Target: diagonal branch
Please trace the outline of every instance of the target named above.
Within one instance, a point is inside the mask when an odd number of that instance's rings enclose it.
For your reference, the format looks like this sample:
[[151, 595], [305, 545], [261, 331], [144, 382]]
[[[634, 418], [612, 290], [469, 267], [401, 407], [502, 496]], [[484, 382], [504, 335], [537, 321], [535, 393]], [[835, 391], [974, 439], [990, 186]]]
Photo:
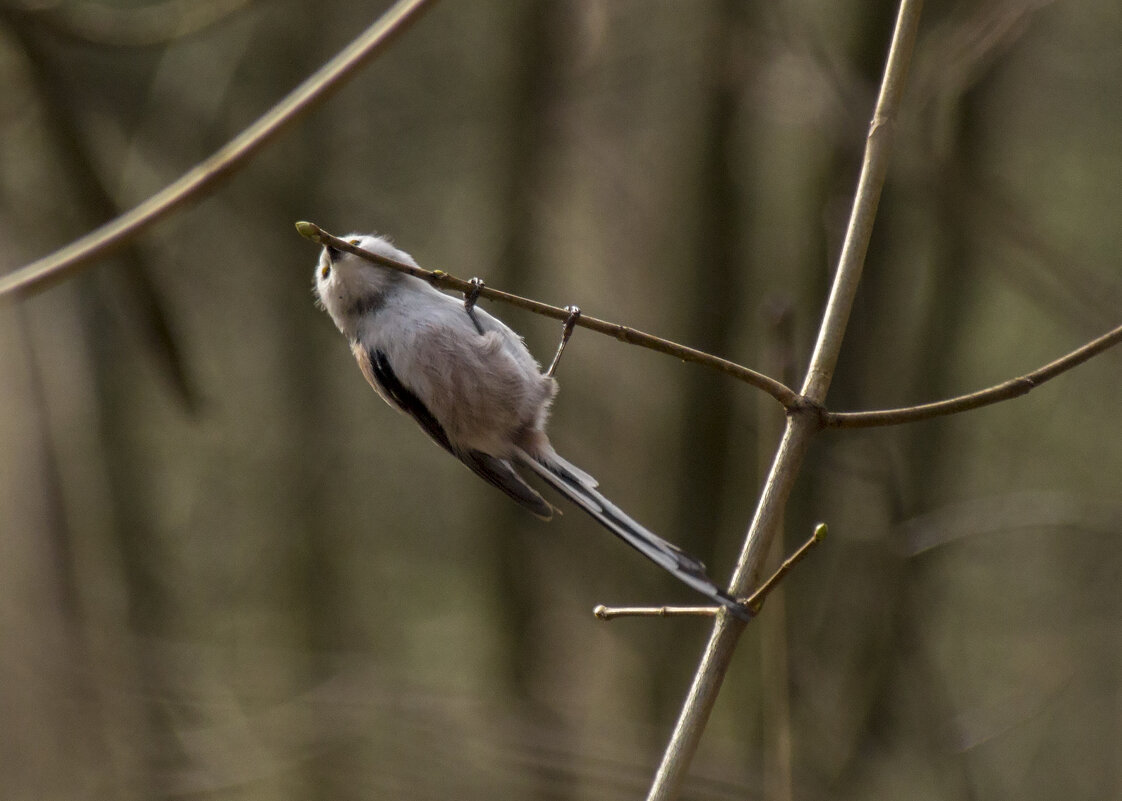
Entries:
[[873, 411], [840, 413], [826, 412], [821, 416], [825, 427], [854, 428], [895, 425], [968, 411], [1024, 395], [1041, 384], [1079, 365], [1122, 341], [1122, 326], [1119, 326], [1066, 355], [1027, 374], [986, 389], [941, 401], [908, 407]]
[[[788, 415], [786, 428], [747, 535], [730, 587], [730, 593], [741, 597], [758, 578], [809, 444], [821, 425], [817, 410], [823, 403], [833, 375], [859, 281], [887, 169], [894, 121], [899, 107], [918, 28], [922, 0], [901, 0], [891, 45], [867, 139], [859, 182], [835, 278], [803, 389], [807, 402]], [[648, 801], [671, 801], [676, 798], [706, 726], [744, 625], [723, 612], [716, 619], [715, 625], [648, 796]]]
[[[788, 409], [799, 408], [803, 400], [791, 389], [775, 379], [728, 360], [618, 324], [605, 321], [583, 314], [573, 320], [574, 325], [592, 330], [630, 344], [646, 348], [690, 362], [706, 365], [763, 390]], [[569, 310], [484, 286], [480, 288], [469, 282], [439, 270], [433, 271], [398, 262], [362, 249], [327, 232], [310, 222], [297, 222], [296, 228], [301, 235], [314, 242], [351, 253], [385, 267], [407, 273], [427, 281], [440, 288], [463, 292], [470, 291], [482, 298], [500, 301], [519, 308], [558, 320], [570, 320], [571, 314]]]
[[240, 168], [267, 143], [337, 89], [363, 65], [377, 55], [429, 5], [431, 0], [399, 0], [358, 37], [255, 122], [213, 154], [172, 183], [131, 210], [49, 255], [0, 277], [0, 300], [22, 297], [72, 276], [95, 260], [104, 256], [190, 201], [197, 199]]

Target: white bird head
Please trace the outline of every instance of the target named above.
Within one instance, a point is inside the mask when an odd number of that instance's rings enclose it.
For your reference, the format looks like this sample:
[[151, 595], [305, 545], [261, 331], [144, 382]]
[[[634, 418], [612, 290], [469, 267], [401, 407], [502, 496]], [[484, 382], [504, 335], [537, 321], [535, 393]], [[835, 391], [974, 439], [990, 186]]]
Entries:
[[[350, 338], [355, 336], [358, 320], [364, 313], [383, 302], [387, 289], [404, 275], [348, 252], [325, 245], [317, 264], [314, 277], [315, 285], [314, 290], [319, 303], [329, 314], [341, 332]], [[374, 235], [350, 234], [342, 238], [351, 244], [375, 254], [402, 263], [417, 266], [416, 261], [407, 253], [393, 246], [387, 238]]]

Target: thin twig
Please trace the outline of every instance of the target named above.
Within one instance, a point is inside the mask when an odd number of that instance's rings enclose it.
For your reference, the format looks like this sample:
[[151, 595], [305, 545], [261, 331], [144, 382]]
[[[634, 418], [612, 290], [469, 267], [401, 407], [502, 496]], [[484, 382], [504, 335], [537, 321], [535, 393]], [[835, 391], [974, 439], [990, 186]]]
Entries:
[[750, 609], [753, 614], [758, 614], [766, 598], [778, 585], [781, 580], [801, 561], [808, 555], [811, 549], [825, 538], [828, 530], [826, 523], [818, 523], [811, 537], [800, 546], [792, 555], [785, 559], [778, 569], [750, 596], [743, 600], [744, 605]]
[[[838, 267], [802, 392], [809, 403], [788, 416], [786, 428], [751, 524], [730, 587], [734, 595], [743, 594], [757, 576], [776, 532], [808, 445], [821, 424], [815, 407], [820, 409], [832, 379], [862, 269], [887, 168], [893, 122], [897, 114], [914, 45], [923, 1], [902, 0], [874, 114], [870, 125], [860, 177]], [[677, 797], [720, 690], [744, 625], [727, 614], [719, 614], [648, 796], [648, 801], [670, 801]]]
[[[793, 390], [776, 380], [731, 361], [624, 326], [582, 314], [574, 319], [574, 324], [612, 337], [624, 342], [656, 351], [690, 362], [706, 365], [752, 385], [768, 393], [789, 410], [801, 406], [801, 399]], [[362, 249], [325, 231], [312, 223], [303, 221], [295, 224], [299, 233], [313, 242], [348, 252], [383, 266], [409, 274], [427, 281], [440, 288], [462, 292], [475, 291], [476, 286], [470, 282], [453, 276], [441, 270], [431, 271], [395, 261]], [[571, 309], [558, 307], [484, 286], [478, 293], [478, 297], [500, 301], [522, 309], [559, 320], [568, 321], [572, 316]]]
[[361, 66], [378, 54], [434, 0], [399, 0], [363, 33], [254, 123], [174, 182], [129, 211], [51, 254], [0, 277], [0, 300], [21, 297], [72, 276], [96, 259], [107, 254], [191, 200], [196, 200], [242, 166], [266, 144], [287, 127], [338, 88]]
[[593, 613], [600, 620], [609, 621], [619, 617], [711, 617], [717, 614], [722, 607], [716, 606], [686, 606], [682, 607], [674, 606], [646, 607], [611, 607], [603, 605], [599, 605], [594, 608]]
[[1043, 383], [1079, 365], [1122, 341], [1122, 325], [1066, 355], [1025, 375], [986, 389], [942, 401], [902, 408], [861, 412], [832, 413], [827, 412], [822, 415], [822, 422], [826, 427], [851, 428], [894, 425], [958, 413], [982, 407], [1024, 395]]

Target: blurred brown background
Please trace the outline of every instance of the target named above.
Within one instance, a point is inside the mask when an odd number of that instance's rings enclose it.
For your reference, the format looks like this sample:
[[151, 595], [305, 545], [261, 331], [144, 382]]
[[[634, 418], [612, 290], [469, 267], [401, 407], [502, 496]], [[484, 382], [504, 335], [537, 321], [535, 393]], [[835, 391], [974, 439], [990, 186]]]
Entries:
[[[896, 4], [819, 1], [486, 0], [437, 5], [381, 58], [219, 190], [76, 279], [0, 311], [0, 797], [7, 799], [622, 799], [642, 797], [709, 630], [698, 620], [594, 621], [594, 604], [693, 602], [695, 597], [572, 509], [547, 527], [480, 483], [374, 396], [309, 290], [316, 251], [291, 228], [307, 218], [334, 232], [384, 231], [425, 265], [643, 329], [796, 381], [805, 366], [843, 228]], [[787, 517], [787, 550], [825, 519], [832, 533], [744, 637], [684, 798], [1105, 798], [1122, 796], [1122, 512], [1119, 404], [1122, 352], [1111, 352], [1011, 403], [904, 428], [824, 433], [811, 452]], [[1122, 6], [1112, 0], [961, 2], [928, 2], [877, 230], [830, 401], [840, 411], [908, 404], [970, 391], [1034, 369], [1122, 321]], [[4, 2], [0, 16], [0, 239], [5, 270], [29, 262], [147, 197], [229, 139], [369, 24], [382, 2]], [[702, 556], [721, 580], [729, 575], [782, 419], [772, 399], [721, 376], [578, 329], [560, 372], [553, 441], [641, 522]], [[559, 324], [492, 305], [548, 361]]]

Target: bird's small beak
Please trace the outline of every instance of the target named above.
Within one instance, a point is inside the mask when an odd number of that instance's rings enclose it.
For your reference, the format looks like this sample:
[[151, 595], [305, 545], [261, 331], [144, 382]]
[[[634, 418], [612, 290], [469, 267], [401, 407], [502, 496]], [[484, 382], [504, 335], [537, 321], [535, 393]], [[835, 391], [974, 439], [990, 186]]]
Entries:
[[325, 245], [324, 248], [327, 258], [330, 263], [334, 263], [343, 252], [329, 245]]

